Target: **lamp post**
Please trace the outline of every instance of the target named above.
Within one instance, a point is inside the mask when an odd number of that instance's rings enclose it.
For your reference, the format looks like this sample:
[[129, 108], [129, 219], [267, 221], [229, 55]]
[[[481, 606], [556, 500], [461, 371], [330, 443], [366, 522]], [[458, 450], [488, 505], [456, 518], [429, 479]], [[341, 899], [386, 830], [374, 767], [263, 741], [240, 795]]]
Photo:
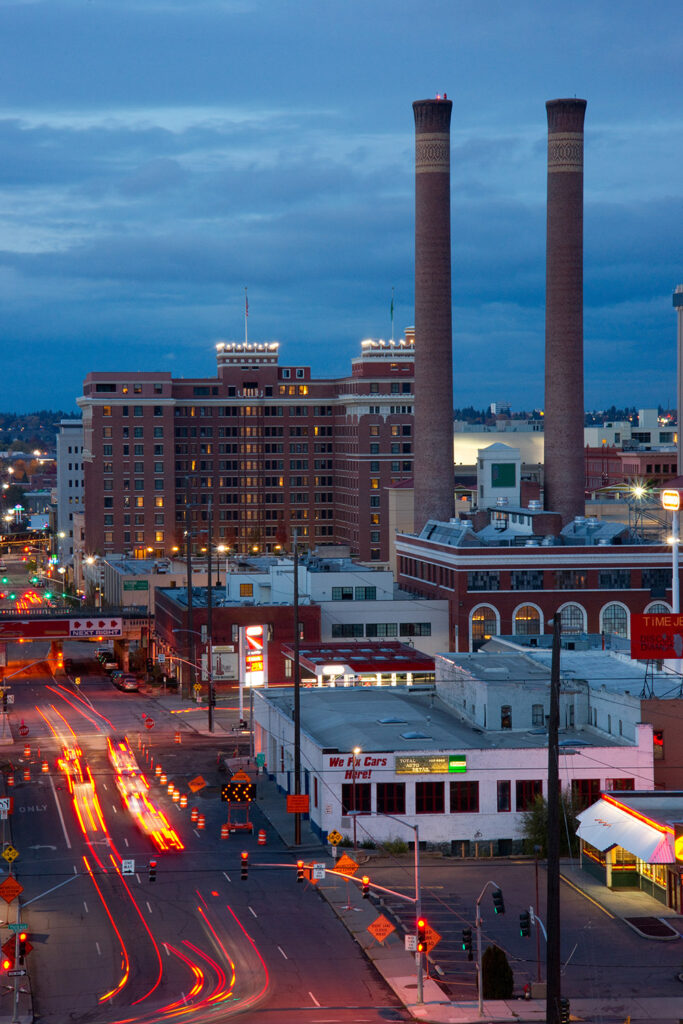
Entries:
[[358, 756], [361, 752], [361, 748], [354, 746], [352, 753], [353, 757], [352, 770], [352, 792], [353, 814], [353, 843], [354, 851], [357, 850], [357, 811], [356, 795], [357, 791], [356, 786], [356, 768]]

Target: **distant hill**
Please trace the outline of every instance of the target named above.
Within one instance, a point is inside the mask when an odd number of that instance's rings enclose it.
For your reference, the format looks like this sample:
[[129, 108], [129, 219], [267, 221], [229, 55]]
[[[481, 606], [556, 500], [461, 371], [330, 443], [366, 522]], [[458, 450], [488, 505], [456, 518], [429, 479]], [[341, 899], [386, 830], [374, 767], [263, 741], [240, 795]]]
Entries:
[[30, 451], [37, 447], [54, 449], [60, 419], [80, 419], [80, 411], [41, 410], [34, 412], [20, 414], [9, 412], [0, 412], [0, 450], [15, 450]]

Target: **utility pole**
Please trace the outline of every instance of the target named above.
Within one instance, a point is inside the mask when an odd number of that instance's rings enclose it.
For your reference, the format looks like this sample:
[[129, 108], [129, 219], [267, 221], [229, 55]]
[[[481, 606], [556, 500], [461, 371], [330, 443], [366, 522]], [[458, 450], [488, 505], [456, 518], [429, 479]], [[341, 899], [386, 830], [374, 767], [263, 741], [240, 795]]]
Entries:
[[556, 611], [553, 622], [553, 637], [550, 688], [550, 710], [548, 726], [548, 782], [547, 825], [548, 832], [547, 845], [547, 953], [546, 976], [547, 981], [546, 1012], [546, 1024], [560, 1024], [560, 1006], [561, 986], [560, 963], [560, 880], [559, 833], [560, 821], [559, 757], [558, 735], [559, 727], [561, 626], [560, 612]]
[[188, 652], [190, 687], [190, 700], [194, 697], [195, 670], [194, 666], [195, 658], [193, 611], [191, 544], [192, 533], [191, 528], [191, 482], [189, 474], [186, 478], [186, 509], [185, 514], [186, 534], [186, 560], [187, 582], [187, 621], [189, 641]]
[[208, 731], [213, 733], [214, 688], [213, 683], [213, 637], [212, 633], [213, 621], [212, 580], [212, 559], [211, 554], [213, 530], [213, 509], [212, 496], [210, 496], [208, 506], [209, 527], [207, 551], [208, 586], [207, 595], [207, 659], [208, 681]]
[[[294, 657], [294, 782], [294, 794], [298, 796], [301, 792], [301, 740], [300, 717], [300, 688], [301, 680], [299, 650], [299, 597], [298, 574], [298, 531], [295, 527], [293, 531], [293, 564], [294, 568], [293, 589], [293, 603], [294, 637], [293, 647]], [[294, 846], [301, 846], [301, 813], [297, 810], [294, 816]]]

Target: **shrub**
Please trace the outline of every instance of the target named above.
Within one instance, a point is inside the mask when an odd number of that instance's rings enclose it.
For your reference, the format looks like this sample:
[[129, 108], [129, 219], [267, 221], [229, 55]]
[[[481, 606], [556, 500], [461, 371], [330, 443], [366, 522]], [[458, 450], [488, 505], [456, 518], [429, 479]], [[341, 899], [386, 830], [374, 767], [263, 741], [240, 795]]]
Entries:
[[405, 854], [409, 851], [408, 844], [403, 839], [395, 838], [396, 839], [389, 840], [381, 844], [381, 848], [386, 852], [391, 855], [397, 856]]
[[505, 953], [499, 946], [493, 945], [487, 947], [482, 957], [482, 994], [484, 999], [508, 999], [512, 997], [514, 985], [514, 976]]

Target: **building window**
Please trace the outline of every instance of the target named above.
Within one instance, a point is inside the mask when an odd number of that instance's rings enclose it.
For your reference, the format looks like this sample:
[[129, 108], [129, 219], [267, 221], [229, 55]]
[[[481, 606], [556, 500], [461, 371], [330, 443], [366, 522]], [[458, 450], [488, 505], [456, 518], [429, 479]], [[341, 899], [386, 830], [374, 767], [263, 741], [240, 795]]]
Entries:
[[396, 814], [401, 815], [405, 814], [405, 783], [378, 783], [376, 787], [377, 807], [377, 812], [387, 814]]
[[363, 623], [333, 623], [331, 630], [332, 638], [363, 638]]
[[112, 405], [104, 405], [102, 408], [102, 413], [103, 417], [112, 417]]
[[598, 585], [599, 589], [617, 590], [631, 588], [631, 572], [627, 569], [612, 569], [610, 570], [600, 570], [598, 574]]
[[253, 583], [240, 583], [240, 597], [246, 598], [253, 597]]
[[451, 813], [479, 813], [479, 785], [478, 781], [458, 781], [450, 781], [450, 809]]
[[355, 587], [355, 600], [376, 600], [376, 587], [367, 587]]
[[415, 789], [415, 798], [416, 814], [421, 814], [444, 813], [445, 809], [444, 796], [444, 783], [435, 781], [416, 782]]
[[516, 785], [516, 807], [517, 811], [526, 811], [530, 809], [537, 797], [542, 797], [542, 780], [517, 780]]
[[575, 812], [585, 809], [590, 806], [598, 800], [600, 795], [600, 779], [572, 779], [571, 787], [573, 808]]
[[540, 634], [540, 613], [534, 606], [528, 605], [522, 605], [515, 613], [513, 624], [513, 631], [515, 635], [536, 635]]
[[332, 600], [353, 600], [354, 596], [354, 592], [353, 587], [332, 587]]
[[628, 635], [628, 614], [626, 608], [618, 604], [614, 603], [605, 606], [602, 611], [601, 617], [602, 623], [602, 632], [625, 637]]
[[582, 634], [585, 630], [585, 624], [584, 609], [579, 605], [573, 603], [562, 608], [560, 613], [561, 623], [561, 629], [563, 634]]
[[497, 808], [498, 812], [509, 812], [511, 809], [511, 784], [509, 780], [498, 780], [497, 785]]
[[501, 708], [501, 722], [500, 729], [512, 729], [512, 709], [510, 705], [503, 705]]
[[484, 642], [497, 633], [498, 629], [496, 612], [491, 606], [482, 606], [473, 612], [471, 624], [471, 637], [473, 650], [477, 650]]
[[584, 589], [588, 587], [588, 576], [586, 571], [576, 570], [557, 570], [555, 574], [556, 582], [556, 589], [561, 590], [569, 590]]
[[663, 730], [659, 729], [655, 729], [653, 732], [653, 758], [656, 760], [664, 760], [664, 745]]
[[615, 778], [615, 779], [606, 779], [606, 789], [614, 791], [634, 791], [634, 778]]
[[488, 591], [498, 591], [500, 588], [500, 573], [497, 571], [480, 571], [470, 571], [467, 575], [467, 588], [469, 592]]
[[511, 590], [525, 591], [532, 590], [542, 590], [544, 586], [544, 573], [540, 570], [513, 570], [511, 573]]
[[532, 727], [541, 727], [545, 725], [544, 710], [544, 704], [532, 704]]
[[371, 784], [355, 782], [342, 785], [342, 814], [346, 815], [354, 811], [368, 815], [371, 811]]

